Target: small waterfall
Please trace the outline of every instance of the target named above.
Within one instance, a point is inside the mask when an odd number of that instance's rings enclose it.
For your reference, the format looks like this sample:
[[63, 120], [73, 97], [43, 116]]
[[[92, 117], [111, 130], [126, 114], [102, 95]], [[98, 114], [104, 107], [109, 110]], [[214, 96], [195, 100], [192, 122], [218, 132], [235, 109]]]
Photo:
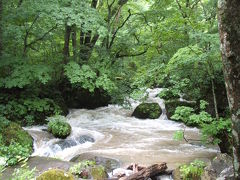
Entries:
[[132, 101], [132, 109], [125, 109], [120, 106], [111, 105], [93, 110], [81, 109], [72, 109], [67, 117], [68, 121], [72, 127], [72, 134], [64, 140], [55, 138], [47, 132], [45, 126], [36, 126], [26, 128], [33, 137], [35, 150], [33, 155], [55, 157], [65, 160], [69, 160], [75, 156], [82, 153], [89, 152], [101, 155], [104, 155], [118, 159], [122, 162], [122, 166], [128, 165], [134, 162], [139, 164], [146, 165], [163, 162], [167, 162], [169, 168], [172, 169], [183, 163], [189, 162], [197, 158], [206, 159], [214, 157], [217, 152], [216, 148], [210, 148], [200, 145], [192, 145], [182, 141], [174, 141], [172, 137], [175, 131], [185, 129], [186, 136], [197, 139], [200, 134], [199, 129], [187, 127], [184, 124], [172, 121], [167, 119], [164, 101], [156, 96], [162, 89], [160, 88], [156, 89], [147, 89], [148, 97], [147, 102], [158, 102], [162, 110], [162, 114], [159, 119], [152, 120], [152, 119], [141, 120], [130, 116], [134, 109], [140, 102]]

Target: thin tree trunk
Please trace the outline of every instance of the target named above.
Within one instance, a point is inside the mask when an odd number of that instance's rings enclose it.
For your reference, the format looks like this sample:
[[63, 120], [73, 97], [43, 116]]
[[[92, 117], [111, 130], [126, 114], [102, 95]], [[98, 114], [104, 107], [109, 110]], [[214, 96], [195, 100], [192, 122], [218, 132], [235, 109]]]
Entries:
[[233, 147], [234, 167], [235, 179], [240, 179], [240, 26], [239, 28], [240, 22], [240, 0], [219, 0], [218, 5], [219, 25], [219, 29], [221, 44], [222, 59], [224, 68], [224, 74], [229, 104], [231, 112], [232, 122]]
[[69, 50], [70, 37], [71, 33], [71, 27], [67, 25], [65, 26], [65, 30], [64, 45], [63, 53], [64, 59], [64, 64], [67, 64], [68, 59], [70, 55]]
[[216, 119], [219, 119], [218, 107], [217, 102], [215, 90], [215, 86], [213, 78], [211, 78], [211, 81], [212, 91], [214, 103], [215, 115]]
[[2, 14], [3, 6], [2, 8], [3, 3], [2, 5], [2, 0], [0, 0], [0, 56], [2, 56], [3, 45], [2, 42], [2, 24], [1, 26], [2, 20]]
[[74, 60], [76, 60], [77, 56], [77, 40], [76, 29], [76, 25], [73, 25], [72, 30], [72, 40], [73, 54]]

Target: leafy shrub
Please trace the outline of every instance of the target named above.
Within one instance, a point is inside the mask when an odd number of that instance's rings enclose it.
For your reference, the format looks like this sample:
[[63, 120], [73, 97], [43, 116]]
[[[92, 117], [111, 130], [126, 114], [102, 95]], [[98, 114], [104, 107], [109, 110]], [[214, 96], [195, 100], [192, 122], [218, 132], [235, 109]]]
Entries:
[[0, 149], [0, 156], [2, 156], [6, 158], [7, 159], [6, 164], [7, 166], [11, 166], [16, 165], [16, 164], [24, 159], [29, 157], [32, 152], [29, 148], [30, 147], [24, 146], [18, 143], [13, 142], [8, 146], [1, 146]]
[[186, 125], [195, 126], [201, 127], [204, 123], [208, 123], [212, 122], [213, 119], [209, 113], [205, 112], [205, 109], [208, 104], [206, 101], [201, 100], [200, 102], [200, 106], [201, 112], [198, 114], [194, 113], [194, 109], [189, 107], [181, 106], [177, 107], [174, 114], [171, 118], [174, 120], [181, 121], [185, 123]]
[[17, 124], [15, 123], [11, 123], [5, 119], [5, 121], [3, 117], [2, 119], [4, 120], [0, 127], [0, 156], [6, 158], [6, 165], [10, 165], [11, 166], [16, 164], [23, 159], [29, 157], [33, 150], [33, 141], [32, 137]]
[[5, 157], [1, 157], [0, 155], [0, 180], [2, 175], [2, 174], [5, 170], [6, 163], [7, 159]]
[[84, 174], [83, 172], [87, 172], [89, 167], [91, 167], [97, 164], [96, 163], [95, 161], [81, 161], [83, 162], [78, 162], [80, 163], [76, 164], [70, 168], [70, 172], [75, 175], [82, 178], [88, 178], [88, 173]]
[[47, 116], [50, 116], [56, 114], [56, 113], [61, 114], [62, 112], [61, 108], [51, 99], [47, 98], [30, 97], [32, 98], [26, 97], [19, 98], [15, 97], [17, 98], [5, 99], [1, 99], [0, 97], [0, 114], [1, 114], [6, 118], [12, 121], [17, 122], [25, 126], [26, 125], [32, 125], [37, 123], [38, 124], [44, 121]]
[[221, 137], [222, 134], [226, 133], [229, 139], [231, 139], [231, 130], [232, 132], [231, 125], [231, 121], [232, 120], [228, 119], [221, 118], [217, 120], [214, 119], [211, 123], [203, 124], [202, 127], [202, 139], [205, 143], [206, 142], [210, 139], [208, 138], [212, 139], [212, 143], [217, 144], [219, 144], [221, 141], [222, 140], [218, 137]]
[[180, 166], [180, 170], [182, 178], [184, 179], [182, 180], [199, 180], [204, 170], [205, 165], [206, 166], [204, 162], [199, 160], [195, 160], [195, 161], [191, 163], [188, 165], [184, 165]]
[[184, 122], [185, 123], [188, 125], [190, 125], [191, 124], [189, 120], [189, 117], [193, 114], [194, 110], [193, 108], [184, 106], [181, 106], [177, 107], [174, 114], [171, 118], [171, 119]]
[[167, 89], [165, 89], [159, 93], [158, 96], [159, 97], [165, 100], [178, 99], [180, 98], [178, 94], [174, 91]]
[[19, 168], [14, 169], [14, 171], [12, 175], [13, 178], [10, 180], [33, 180], [35, 179], [36, 167], [32, 169], [29, 169], [29, 166], [27, 166], [26, 160], [23, 165]]
[[180, 130], [178, 131], [176, 131], [173, 136], [173, 139], [177, 141], [180, 141], [184, 139], [184, 132]]
[[102, 89], [109, 93], [116, 89], [114, 82], [109, 78], [107, 74], [101, 73], [98, 76], [94, 69], [88, 65], [84, 65], [80, 66], [78, 63], [71, 61], [73, 62], [69, 62], [64, 68], [65, 72], [64, 73], [72, 84], [77, 84], [81, 86], [83, 88], [89, 90], [89, 92], [95, 92], [93, 91], [97, 88]]
[[71, 131], [71, 126], [66, 122], [66, 118], [63, 116], [59, 115], [55, 115], [55, 116], [47, 118], [48, 124], [48, 131], [54, 135], [55, 137], [59, 138], [63, 138], [63, 139], [70, 135]]

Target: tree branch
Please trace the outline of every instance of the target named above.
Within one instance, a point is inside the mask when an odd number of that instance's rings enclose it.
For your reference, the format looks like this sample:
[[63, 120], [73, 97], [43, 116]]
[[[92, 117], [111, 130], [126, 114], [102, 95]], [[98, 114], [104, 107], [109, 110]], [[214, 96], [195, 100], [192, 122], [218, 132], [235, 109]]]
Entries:
[[130, 57], [134, 57], [139, 56], [145, 54], [148, 50], [148, 48], [143, 51], [135, 54], [124, 54], [120, 55], [120, 53], [121, 51], [118, 52], [115, 57], [117, 58]]
[[27, 46], [31, 46], [39, 41], [43, 40], [50, 32], [57, 28], [57, 24], [49, 30], [40, 37], [32, 41], [31, 43], [27, 44]]
[[109, 50], [111, 48], [113, 44], [115, 39], [118, 32], [126, 23], [130, 18], [132, 14], [131, 13], [130, 8], [128, 11], [129, 15], [128, 16], [124, 21], [116, 30], [113, 34], [111, 41], [108, 47]]

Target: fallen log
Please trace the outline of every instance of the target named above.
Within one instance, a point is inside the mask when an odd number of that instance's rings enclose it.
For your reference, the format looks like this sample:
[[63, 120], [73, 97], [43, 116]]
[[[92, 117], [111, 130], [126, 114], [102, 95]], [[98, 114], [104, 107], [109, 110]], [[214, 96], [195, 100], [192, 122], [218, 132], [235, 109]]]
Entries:
[[135, 173], [127, 177], [123, 177], [119, 179], [121, 180], [145, 180], [151, 177], [153, 177], [157, 175], [166, 171], [167, 167], [166, 163], [163, 163], [159, 164], [155, 164], [143, 169], [142, 170]]

